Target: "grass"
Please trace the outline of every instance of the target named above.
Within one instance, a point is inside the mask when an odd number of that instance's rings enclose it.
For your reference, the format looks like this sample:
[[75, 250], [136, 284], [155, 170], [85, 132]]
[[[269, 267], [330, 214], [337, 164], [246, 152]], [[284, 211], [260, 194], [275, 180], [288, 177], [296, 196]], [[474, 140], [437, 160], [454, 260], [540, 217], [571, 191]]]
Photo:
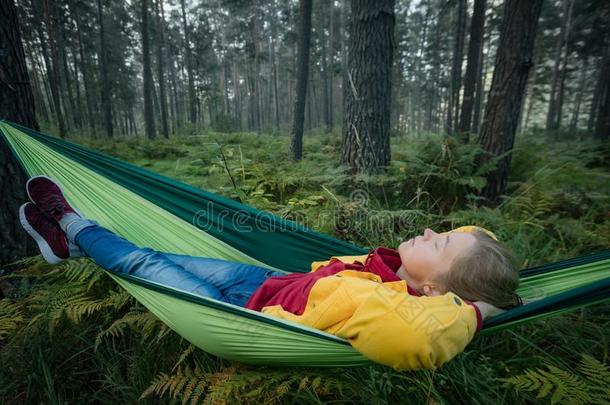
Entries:
[[[122, 291], [95, 266], [83, 259], [54, 266], [45, 265], [39, 257], [23, 261], [9, 278], [16, 287], [9, 298], [0, 301], [0, 362], [0, 399], [2, 403], [32, 402], [55, 403], [91, 402], [272, 403], [454, 403], [577, 402], [580, 397], [598, 403], [603, 396], [590, 394], [592, 382], [580, 371], [597, 360], [601, 377], [608, 361], [609, 305], [600, 305], [475, 339], [462, 354], [437, 371], [397, 372], [382, 366], [337, 370], [250, 367], [219, 359], [193, 347], [168, 329]], [[392, 164], [384, 174], [351, 176], [339, 164], [340, 134], [311, 134], [305, 138], [304, 159], [296, 164], [289, 159], [287, 137], [246, 133], [207, 133], [195, 136], [176, 136], [167, 140], [117, 139], [113, 141], [73, 138], [77, 142], [179, 180], [286, 217], [300, 219], [313, 229], [366, 246], [394, 246], [428, 227], [444, 231], [461, 225], [477, 224], [490, 229], [517, 252], [525, 267], [609, 248], [610, 220], [610, 147], [589, 142], [566, 142], [549, 144], [532, 136], [520, 136], [516, 143], [507, 193], [497, 207], [487, 207], [477, 196], [489, 168], [473, 165], [476, 145], [460, 145], [439, 135], [392, 138]]]

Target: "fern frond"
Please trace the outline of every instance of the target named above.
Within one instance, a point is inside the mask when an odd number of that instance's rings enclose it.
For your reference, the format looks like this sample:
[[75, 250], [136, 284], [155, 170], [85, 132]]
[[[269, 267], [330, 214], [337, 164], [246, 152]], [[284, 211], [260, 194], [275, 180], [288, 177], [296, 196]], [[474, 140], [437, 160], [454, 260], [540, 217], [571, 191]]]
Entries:
[[193, 353], [196, 347], [192, 344], [189, 344], [189, 345], [180, 355], [172, 370], [173, 371], [190, 355]]
[[[68, 283], [66, 284], [55, 284], [35, 291], [27, 298], [26, 302], [29, 310], [38, 314], [30, 320], [28, 326], [32, 326], [39, 321], [46, 321], [48, 324], [48, 331], [51, 336], [54, 329], [66, 313], [72, 303], [87, 304], [86, 293], [82, 285], [74, 283]], [[89, 296], [88, 301], [94, 300]]]
[[117, 338], [122, 337], [126, 328], [130, 327], [141, 333], [143, 342], [152, 337], [156, 329], [160, 329], [155, 338], [155, 342], [159, 341], [171, 330], [151, 313], [138, 308], [132, 308], [132, 310], [119, 319], [113, 322], [109, 327], [98, 334], [95, 339], [94, 350], [96, 350], [104, 339], [108, 337], [112, 337]]
[[610, 378], [610, 372], [607, 366], [587, 355], [583, 355], [578, 367], [579, 374], [565, 370], [550, 364], [546, 365], [547, 369], [527, 369], [523, 374], [507, 378], [501, 380], [508, 386], [513, 386], [517, 393], [524, 392], [535, 393], [538, 400], [549, 397], [551, 404], [609, 404], [610, 392], [609, 384]]
[[0, 300], [0, 342], [6, 337], [19, 328], [24, 319], [19, 305], [11, 302], [7, 299], [2, 299], [4, 300]]
[[149, 387], [147, 387], [140, 397], [141, 400], [153, 394], [163, 397], [166, 393], [173, 399], [180, 398], [183, 404], [191, 400], [197, 402], [205, 389], [205, 374], [198, 369], [192, 370], [188, 367], [183, 370], [180, 368], [175, 374], [169, 375], [165, 373], [160, 373]]

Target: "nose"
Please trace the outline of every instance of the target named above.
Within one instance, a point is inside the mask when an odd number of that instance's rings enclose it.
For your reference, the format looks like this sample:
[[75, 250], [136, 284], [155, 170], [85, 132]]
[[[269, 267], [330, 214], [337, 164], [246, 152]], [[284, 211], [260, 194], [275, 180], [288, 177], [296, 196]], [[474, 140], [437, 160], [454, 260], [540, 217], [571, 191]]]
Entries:
[[426, 228], [424, 232], [424, 240], [426, 241], [433, 237], [434, 236], [438, 234], [432, 230], [428, 228]]

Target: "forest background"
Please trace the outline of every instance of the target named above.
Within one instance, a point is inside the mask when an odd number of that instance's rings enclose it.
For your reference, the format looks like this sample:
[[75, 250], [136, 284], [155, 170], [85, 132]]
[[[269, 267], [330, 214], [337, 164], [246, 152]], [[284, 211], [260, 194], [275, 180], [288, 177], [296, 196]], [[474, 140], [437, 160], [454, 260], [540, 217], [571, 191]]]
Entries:
[[[222, 194], [364, 246], [394, 246], [427, 227], [443, 230], [473, 222], [492, 230], [521, 256], [523, 268], [609, 248], [610, 9], [608, 1], [540, 0], [305, 1], [171, 0], [130, 1], [106, 0], [9, 0], [1, 5], [3, 28], [13, 24], [21, 35], [2, 49], [21, 47], [30, 96], [24, 96], [28, 118], [19, 122], [94, 148], [196, 186]], [[608, 403], [608, 304], [588, 308], [479, 339], [442, 370], [400, 373], [376, 366], [347, 370], [268, 369], [242, 366], [207, 355], [181, 339], [107, 279], [99, 269], [84, 259], [51, 267], [37, 257], [15, 260], [33, 253], [21, 231], [11, 223], [20, 247], [3, 256], [2, 300], [0, 304], [0, 357], [6, 366], [0, 372], [2, 403], [127, 402], [177, 399], [186, 402], [398, 402], [408, 396], [418, 403], [474, 403], [530, 401]], [[10, 118], [15, 98], [3, 97], [22, 90], [0, 57], [2, 118]], [[370, 150], [356, 147], [359, 134], [371, 142]], [[514, 83], [512, 94], [498, 93], [498, 85]], [[486, 152], [497, 165], [481, 163]], [[508, 25], [511, 15], [527, 16]], [[3, 171], [3, 188], [12, 181]], [[513, 59], [519, 69], [505, 71]]]

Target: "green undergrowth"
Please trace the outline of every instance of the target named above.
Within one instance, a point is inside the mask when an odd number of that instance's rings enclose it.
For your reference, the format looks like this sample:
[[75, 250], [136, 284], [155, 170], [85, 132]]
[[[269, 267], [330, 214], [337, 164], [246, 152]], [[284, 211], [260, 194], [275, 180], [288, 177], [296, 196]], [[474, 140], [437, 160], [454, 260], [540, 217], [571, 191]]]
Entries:
[[[49, 266], [36, 256], [14, 264], [1, 281], [14, 287], [0, 303], [0, 403], [8, 403], [313, 403], [499, 403], [608, 403], [609, 305], [599, 305], [475, 339], [462, 354], [437, 371], [397, 372], [379, 365], [349, 369], [310, 369], [253, 367], [219, 359], [195, 348], [162, 324], [86, 258]], [[486, 227], [516, 251], [526, 267], [610, 248], [610, 147], [592, 143], [548, 143], [523, 135], [516, 142], [506, 197], [493, 207], [477, 195], [490, 168], [475, 166], [476, 145], [461, 145], [437, 134], [392, 139], [392, 164], [384, 174], [351, 176], [339, 163], [340, 134], [311, 134], [305, 138], [304, 159], [296, 163], [289, 158], [287, 137], [242, 133], [207, 133], [195, 136], [175, 136], [169, 139], [116, 139], [112, 141], [78, 138], [74, 141], [192, 185], [298, 221], [317, 230], [365, 246], [395, 246], [402, 240], [418, 234], [426, 227], [443, 231], [462, 225], [474, 224]]]

